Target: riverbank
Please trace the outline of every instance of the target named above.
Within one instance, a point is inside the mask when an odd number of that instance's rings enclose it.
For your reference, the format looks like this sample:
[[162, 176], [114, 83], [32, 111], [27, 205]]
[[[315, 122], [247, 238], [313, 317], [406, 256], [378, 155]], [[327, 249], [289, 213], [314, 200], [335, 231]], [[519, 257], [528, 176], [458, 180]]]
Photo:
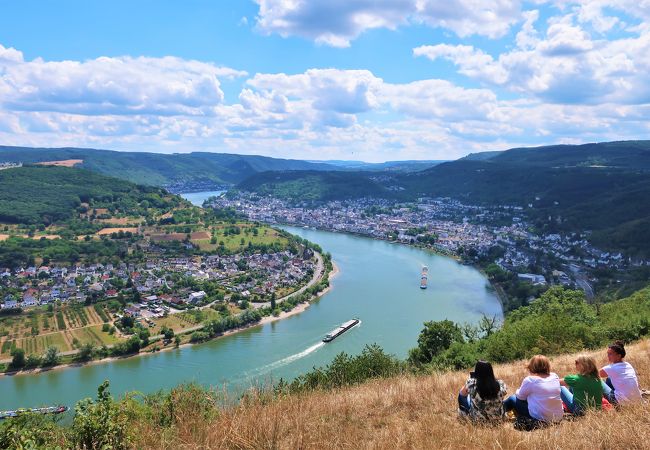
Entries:
[[[194, 343], [190, 342], [185, 342], [177, 346], [171, 342], [167, 345], [159, 348], [155, 347], [161, 343], [161, 339], [153, 340], [149, 346], [150, 349], [127, 355], [117, 356], [112, 356], [104, 358], [85, 361], [71, 361], [49, 367], [42, 367], [31, 369], [25, 369], [17, 371], [10, 371], [0, 372], [0, 377], [5, 376], [36, 375], [42, 373], [69, 368], [111, 363], [116, 361], [152, 355], [162, 352], [181, 349], [186, 347], [198, 345], [242, 332], [255, 327], [261, 326], [297, 315], [303, 312], [310, 306], [312, 302], [320, 298], [332, 290], [331, 285], [311, 297], [309, 301], [301, 303], [289, 311], [283, 311], [277, 316], [269, 315], [263, 317], [260, 321], [253, 323], [234, 329], [226, 331], [206, 341]], [[339, 267], [332, 261], [332, 270], [324, 273], [323, 277], [318, 279], [319, 283], [327, 276], [328, 283], [340, 273]], [[178, 334], [180, 336], [189, 337], [193, 330], [189, 330]], [[65, 355], [69, 357], [74, 355]]]

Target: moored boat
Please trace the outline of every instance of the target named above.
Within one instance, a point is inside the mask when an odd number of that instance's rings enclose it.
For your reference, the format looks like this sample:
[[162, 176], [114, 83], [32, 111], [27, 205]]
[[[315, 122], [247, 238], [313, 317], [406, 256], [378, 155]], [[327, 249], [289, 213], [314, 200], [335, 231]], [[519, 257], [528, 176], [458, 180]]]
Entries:
[[22, 408], [14, 410], [0, 411], [0, 420], [5, 419], [17, 417], [21, 415], [26, 413], [43, 414], [60, 414], [66, 412], [69, 408], [63, 405], [54, 406], [37, 408]]
[[351, 320], [344, 323], [340, 326], [328, 333], [322, 340], [324, 342], [330, 342], [359, 323], [360, 323], [360, 320], [355, 318]]

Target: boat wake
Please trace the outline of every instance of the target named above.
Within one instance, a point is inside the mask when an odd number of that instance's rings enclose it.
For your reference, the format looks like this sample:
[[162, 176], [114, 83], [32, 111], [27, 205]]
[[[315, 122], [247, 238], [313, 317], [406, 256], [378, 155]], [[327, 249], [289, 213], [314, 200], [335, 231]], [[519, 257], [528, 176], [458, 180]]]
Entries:
[[326, 344], [322, 342], [319, 342], [298, 353], [289, 356], [269, 364], [263, 366], [254, 370], [251, 376], [257, 376], [265, 374], [283, 366], [287, 365], [297, 360], [305, 357], [314, 352]]

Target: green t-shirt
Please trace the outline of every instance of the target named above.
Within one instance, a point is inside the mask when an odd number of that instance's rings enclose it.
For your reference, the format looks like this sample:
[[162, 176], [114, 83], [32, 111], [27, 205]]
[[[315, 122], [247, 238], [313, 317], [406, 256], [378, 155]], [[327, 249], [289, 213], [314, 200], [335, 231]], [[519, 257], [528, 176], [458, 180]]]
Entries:
[[584, 408], [589, 407], [598, 409], [602, 409], [602, 401], [603, 391], [601, 382], [599, 378], [589, 377], [577, 374], [575, 375], [568, 375], [564, 377], [564, 380], [567, 385], [573, 389], [574, 401]]

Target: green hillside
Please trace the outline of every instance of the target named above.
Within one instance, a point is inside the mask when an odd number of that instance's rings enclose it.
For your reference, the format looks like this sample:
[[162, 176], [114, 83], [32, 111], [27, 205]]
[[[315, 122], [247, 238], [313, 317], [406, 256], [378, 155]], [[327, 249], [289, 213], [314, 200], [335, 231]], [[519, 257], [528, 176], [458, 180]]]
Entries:
[[84, 160], [78, 167], [141, 184], [169, 187], [194, 185], [198, 188], [210, 188], [218, 185], [235, 184], [258, 172], [272, 170], [330, 170], [334, 168], [326, 164], [249, 155], [242, 155], [219, 153], [209, 153], [165, 154], [138, 152], [122, 152], [103, 150], [72, 148], [44, 148], [6, 147], [0, 146], [0, 162], [30, 163], [76, 159]]
[[305, 171], [289, 171], [285, 172], [264, 172], [253, 176], [245, 180], [236, 187], [242, 190], [254, 192], [263, 195], [272, 195], [278, 198], [294, 201], [326, 201], [344, 199], [352, 199], [366, 197], [387, 197], [391, 195], [390, 191], [384, 186], [373, 180], [369, 174], [357, 172], [327, 172]]
[[402, 176], [398, 179], [412, 199], [418, 196], [451, 196], [471, 203], [488, 204], [513, 204], [523, 206], [538, 228], [544, 231], [594, 231], [592, 242], [602, 248], [623, 251], [628, 255], [650, 256], [650, 233], [644, 225], [650, 222], [650, 177], [650, 141], [630, 141], [574, 146], [556, 146], [493, 152], [484, 160], [472, 158], [446, 163], [421, 172]]
[[0, 223], [46, 225], [67, 220], [77, 216], [82, 203], [95, 208], [109, 208], [113, 210], [118, 206], [122, 214], [143, 215], [148, 207], [170, 208], [181, 200], [171, 197], [161, 188], [141, 186], [85, 170], [62, 167], [26, 166], [0, 171]]

